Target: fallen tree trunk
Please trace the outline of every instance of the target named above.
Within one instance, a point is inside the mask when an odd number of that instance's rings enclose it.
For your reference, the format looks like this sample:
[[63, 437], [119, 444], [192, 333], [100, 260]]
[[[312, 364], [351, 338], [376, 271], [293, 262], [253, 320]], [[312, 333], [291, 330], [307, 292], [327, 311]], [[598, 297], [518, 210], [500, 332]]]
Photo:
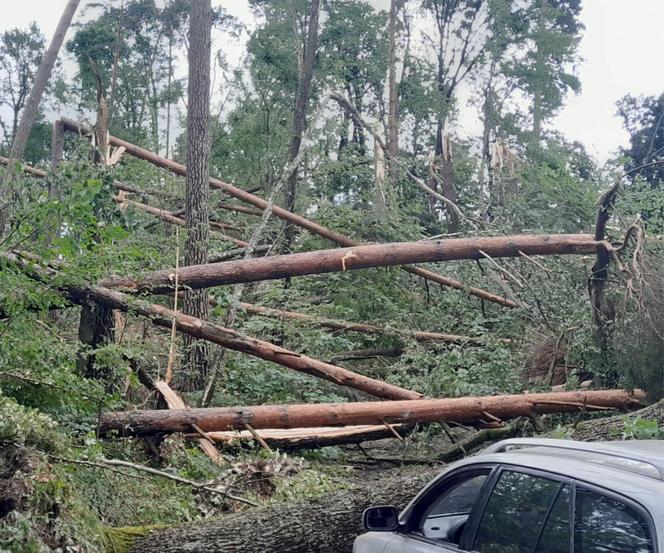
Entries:
[[291, 553], [315, 552], [320, 553], [350, 553], [355, 537], [363, 532], [361, 519], [363, 510], [372, 505], [392, 504], [402, 508], [414, 497], [418, 490], [439, 472], [440, 468], [419, 467], [415, 469], [401, 469], [392, 476], [380, 475], [327, 494], [315, 500], [280, 503], [227, 515], [217, 519], [154, 530], [144, 537], [136, 538], [130, 551], [134, 553], [178, 553], [185, 551], [192, 553], [205, 553], [212, 551], [227, 553], [263, 553], [268, 552]]
[[[523, 235], [500, 237], [488, 237], [380, 244], [231, 261], [183, 267], [178, 270], [179, 286], [195, 289], [231, 284], [376, 267], [400, 265], [421, 262], [434, 262], [465, 259], [480, 259], [487, 256], [494, 258], [519, 256], [523, 253], [528, 255], [583, 254], [595, 253], [602, 242], [595, 241], [591, 235], [581, 234], [564, 235]], [[154, 272], [138, 278], [112, 278], [101, 281], [101, 286], [122, 288], [126, 291], [137, 292], [164, 293], [172, 291], [174, 268]]]
[[[30, 166], [25, 164], [21, 164], [21, 168], [23, 172], [29, 175], [34, 176], [40, 178], [45, 178], [48, 174], [46, 171], [36, 168]], [[1, 156], [0, 157], [0, 165], [7, 166], [11, 165], [11, 159]]]
[[162, 306], [141, 301], [134, 301], [129, 297], [118, 292], [100, 287], [91, 287], [82, 289], [69, 288], [69, 296], [77, 301], [91, 301], [110, 306], [121, 311], [131, 311], [150, 318], [154, 324], [170, 329], [174, 319], [177, 330], [186, 334], [215, 343], [229, 349], [249, 354], [316, 377], [322, 378], [343, 386], [348, 386], [365, 392], [375, 397], [393, 399], [419, 399], [421, 394], [379, 381], [283, 348], [267, 342], [246, 336], [236, 331], [190, 316], [175, 312]]
[[[113, 199], [119, 206], [126, 205], [150, 214], [161, 220], [177, 226], [185, 227], [185, 220], [168, 211], [132, 200], [114, 195]], [[225, 240], [231, 242], [241, 248], [246, 248], [249, 244], [245, 241], [226, 235], [222, 231], [237, 228], [231, 225], [214, 221], [210, 221], [209, 224], [211, 229], [217, 232], [218, 235]]]
[[417, 341], [423, 342], [434, 341], [460, 343], [470, 343], [477, 344], [483, 342], [481, 338], [444, 333], [406, 330], [398, 331], [374, 325], [362, 323], [355, 323], [324, 318], [320, 318], [297, 312], [260, 306], [248, 303], [240, 303], [241, 307], [249, 314], [266, 316], [274, 318], [294, 320], [312, 324], [322, 327], [337, 330], [371, 334], [380, 334], [399, 337], [411, 337]]
[[[664, 399], [657, 403], [625, 415], [621, 415], [594, 419], [582, 422], [576, 426], [573, 436], [574, 440], [587, 441], [605, 441], [627, 439], [643, 439], [644, 436], [638, 436], [638, 428], [632, 426], [635, 422], [640, 421], [651, 422], [657, 425], [660, 430], [664, 428]], [[635, 431], [637, 435], [632, 435]]]
[[[160, 305], [146, 302], [116, 291], [96, 286], [84, 286], [66, 285], [59, 288], [71, 302], [78, 304], [92, 302], [125, 312], [132, 312], [150, 319], [155, 325], [171, 329], [174, 322], [177, 330], [183, 333], [218, 344], [228, 349], [238, 351], [264, 359], [306, 374], [327, 380], [339, 385], [357, 389], [376, 397], [391, 399], [419, 399], [423, 396], [416, 392], [363, 376], [343, 368], [294, 352], [273, 344], [244, 335], [236, 331], [190, 316], [172, 310]], [[57, 275], [57, 271], [36, 266], [34, 259], [26, 260], [13, 253], [0, 253], [0, 258], [20, 267], [34, 278], [44, 282]]]
[[[346, 427], [331, 427], [278, 430], [261, 430], [259, 435], [270, 447], [284, 451], [309, 448], [318, 448], [363, 442], [388, 438], [404, 437], [412, 427], [408, 425], [393, 425], [389, 428], [385, 425], [362, 425]], [[256, 438], [248, 431], [207, 432], [206, 434], [213, 441], [227, 444], [231, 444], [238, 441], [246, 442]], [[184, 436], [190, 438], [196, 438], [195, 434]]]
[[[507, 307], [514, 308], [518, 307], [517, 303], [501, 296], [475, 287], [468, 287], [464, 283], [419, 267], [402, 267], [408, 272], [419, 276], [436, 283], [464, 291], [481, 299]], [[327, 228], [278, 206], [271, 206], [272, 213], [277, 217], [341, 245], [347, 247], [359, 245], [358, 241]], [[138, 158], [182, 176], [186, 176], [186, 167], [176, 162], [114, 136], [110, 135], [107, 140], [109, 144], [116, 147], [123, 147], [128, 154]], [[230, 184], [215, 178], [209, 178], [209, 184], [211, 188], [222, 190], [231, 196], [263, 210], [268, 207], [268, 202], [261, 198]], [[91, 134], [92, 130], [87, 126], [67, 118], [61, 118], [62, 123], [66, 131], [86, 136]]]
[[256, 429], [302, 428], [309, 427], [450, 421], [459, 423], [496, 422], [523, 416], [533, 416], [539, 414], [573, 412], [585, 410], [635, 409], [646, 396], [642, 391], [610, 390], [549, 393], [438, 399], [414, 401], [365, 402], [305, 405], [269, 405], [249, 407], [234, 407], [162, 411], [153, 410], [109, 413], [103, 414], [100, 421], [100, 434], [116, 431], [133, 435], [148, 435], [162, 433], [189, 432], [193, 423], [206, 432], [244, 429], [247, 424]]

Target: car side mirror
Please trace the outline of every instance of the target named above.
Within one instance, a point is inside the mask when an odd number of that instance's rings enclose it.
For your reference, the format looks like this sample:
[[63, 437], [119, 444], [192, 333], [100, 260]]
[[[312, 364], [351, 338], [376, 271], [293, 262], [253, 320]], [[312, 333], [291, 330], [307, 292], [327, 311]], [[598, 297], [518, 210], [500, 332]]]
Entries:
[[399, 512], [395, 506], [374, 506], [366, 509], [363, 514], [363, 524], [365, 529], [369, 531], [387, 532], [396, 530], [399, 525]]

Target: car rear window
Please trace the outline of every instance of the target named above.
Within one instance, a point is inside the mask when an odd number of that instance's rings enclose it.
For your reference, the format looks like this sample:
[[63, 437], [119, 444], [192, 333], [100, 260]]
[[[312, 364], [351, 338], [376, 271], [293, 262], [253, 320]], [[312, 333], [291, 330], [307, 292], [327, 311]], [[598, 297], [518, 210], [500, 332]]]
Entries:
[[583, 488], [577, 488], [574, 531], [574, 553], [650, 553], [654, 551], [652, 538], [647, 520], [638, 510], [620, 501]]

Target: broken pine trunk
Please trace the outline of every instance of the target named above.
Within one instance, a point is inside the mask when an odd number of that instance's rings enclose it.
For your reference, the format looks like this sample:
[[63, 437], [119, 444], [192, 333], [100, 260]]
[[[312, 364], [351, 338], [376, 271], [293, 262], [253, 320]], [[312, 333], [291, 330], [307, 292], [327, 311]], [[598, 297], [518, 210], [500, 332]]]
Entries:
[[[420, 267], [403, 267], [403, 270], [439, 284], [457, 289], [484, 300], [511, 308], [515, 308], [519, 305], [511, 300], [476, 287], [469, 287], [459, 281]], [[278, 206], [272, 206], [271, 211], [274, 216], [343, 246], [358, 246], [360, 242], [325, 227]], [[108, 140], [111, 145], [124, 148], [128, 154], [168, 170], [177, 175], [186, 176], [187, 171], [185, 166], [141, 147], [111, 135]], [[269, 205], [267, 201], [235, 186], [218, 179], [210, 178], [208, 183], [211, 188], [221, 190], [233, 197], [263, 210]], [[87, 126], [67, 118], [61, 118], [62, 122], [66, 131], [85, 136], [89, 136], [93, 131]]]
[[[588, 254], [597, 252], [598, 246], [602, 244], [586, 234], [571, 234], [567, 235], [525, 235], [438, 240], [368, 245], [277, 256], [266, 257], [184, 267], [178, 270], [179, 285], [195, 289], [239, 283], [368, 268], [390, 266], [421, 262], [434, 262], [465, 259], [477, 260], [484, 258], [517, 257], [522, 255]], [[111, 278], [101, 282], [101, 286], [116, 287], [132, 292], [163, 293], [172, 291], [174, 269], [168, 269], [151, 273], [139, 278]]]
[[189, 432], [193, 424], [206, 432], [225, 431], [244, 428], [248, 425], [257, 430], [267, 428], [276, 429], [333, 426], [428, 422], [484, 423], [499, 422], [521, 416], [531, 417], [539, 414], [602, 410], [626, 410], [638, 407], [646, 395], [641, 391], [613, 390], [586, 391], [436, 399], [421, 399], [417, 401], [398, 401], [289, 405], [270, 405], [247, 407], [234, 407], [162, 411], [156, 410], [104, 413], [100, 421], [100, 433], [105, 434], [115, 430], [124, 435], [146, 435], [168, 433]]

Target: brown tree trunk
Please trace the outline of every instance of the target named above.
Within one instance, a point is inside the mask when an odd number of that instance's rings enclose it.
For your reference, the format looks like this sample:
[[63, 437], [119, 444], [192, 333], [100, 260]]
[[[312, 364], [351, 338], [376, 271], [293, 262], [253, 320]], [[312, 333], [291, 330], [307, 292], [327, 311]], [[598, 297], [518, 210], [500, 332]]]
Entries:
[[[390, 266], [421, 262], [435, 262], [466, 259], [480, 260], [487, 256], [494, 258], [515, 257], [523, 255], [586, 254], [595, 253], [603, 243], [593, 239], [592, 235], [580, 234], [563, 235], [525, 235], [467, 238], [370, 245], [250, 259], [183, 267], [178, 272], [180, 285], [195, 289], [231, 284], [376, 267]], [[136, 279], [122, 277], [107, 279], [99, 283], [103, 286], [118, 287], [134, 292], [166, 293], [173, 289], [172, 268], [151, 273]]]
[[[307, 110], [315, 60], [318, 46], [318, 26], [320, 7], [320, 0], [312, 0], [307, 32], [307, 37], [301, 62], [299, 80], [292, 125], [291, 137], [287, 156], [289, 164], [296, 158], [301, 147], [302, 137], [305, 130]], [[284, 193], [286, 209], [294, 212], [297, 190], [298, 171], [296, 167], [289, 176]], [[290, 251], [296, 228], [292, 224], [287, 224], [284, 237], [285, 250]]]
[[[96, 366], [96, 359], [95, 350], [100, 347], [113, 342], [115, 338], [115, 320], [113, 309], [102, 303], [84, 302], [81, 306], [78, 333], [78, 338], [83, 347], [77, 354], [77, 372], [89, 378], [95, 378], [106, 381], [107, 385], [111, 385], [110, 379], [112, 375], [109, 370], [103, 370]], [[93, 163], [101, 166], [103, 171], [106, 167], [109, 149], [108, 144], [108, 111], [101, 78], [95, 71], [97, 90], [97, 115], [95, 129], [95, 137], [96, 147], [93, 151]]]
[[373, 402], [319, 404], [243, 406], [172, 411], [153, 410], [104, 413], [100, 421], [100, 432], [104, 434], [113, 431], [131, 435], [146, 435], [166, 433], [190, 432], [193, 423], [206, 432], [241, 430], [248, 424], [255, 429], [276, 429], [332, 426], [427, 422], [486, 423], [539, 414], [637, 408], [646, 397], [643, 391], [612, 390], [541, 393], [496, 396]]
[[[39, 106], [49, 80], [67, 31], [81, 0], [69, 0], [65, 7], [48, 49], [45, 54], [36, 75], [18, 127], [14, 134], [10, 157], [13, 160], [17, 161], [23, 158], [31, 130], [38, 113]], [[12, 163], [8, 172], [0, 180], [0, 238], [4, 233], [8, 220], [9, 204], [13, 201], [11, 190], [13, 175]]]
[[53, 123], [52, 132], [52, 147], [51, 170], [55, 170], [63, 159], [64, 145], [64, 126], [61, 120], [57, 120]]
[[[176, 313], [168, 308], [136, 299], [116, 291], [101, 287], [62, 286], [60, 290], [73, 303], [80, 304], [91, 302], [104, 305], [123, 312], [131, 312], [149, 318], [155, 325], [171, 329], [174, 320], [177, 331], [218, 344], [229, 349], [249, 354], [281, 365], [303, 373], [325, 379], [340, 385], [360, 390], [377, 397], [396, 399], [420, 399], [421, 394], [360, 375], [339, 367], [297, 353], [267, 342], [248, 337], [236, 331], [180, 313]], [[18, 267], [32, 278], [41, 282], [50, 282], [52, 278], [57, 277], [57, 271], [52, 268], [41, 268], [37, 265], [40, 260], [33, 256], [28, 258], [11, 253], [0, 253], [0, 259]]]
[[572, 436], [574, 440], [587, 441], [606, 441], [626, 439], [639, 439], [638, 436], [630, 435], [629, 427], [639, 421], [655, 421], [660, 429], [664, 427], [664, 399], [659, 402], [628, 414], [621, 414], [609, 417], [590, 420], [582, 422], [577, 425]]
[[170, 329], [174, 320], [178, 331], [201, 340], [206, 340], [232, 350], [238, 351], [273, 362], [300, 372], [328, 380], [337, 384], [357, 389], [377, 397], [396, 399], [419, 399], [421, 394], [363, 376], [334, 365], [320, 361], [267, 342], [246, 336], [236, 331], [187, 315], [175, 312], [162, 306], [132, 299], [121, 293], [99, 287], [81, 288], [71, 287], [67, 289], [69, 298], [78, 303], [89, 301], [96, 302], [121, 311], [130, 311], [149, 318], [154, 324]]
[[389, 25], [389, 64], [388, 87], [389, 98], [388, 101], [388, 138], [387, 143], [389, 175], [389, 179], [391, 186], [395, 186], [398, 178], [398, 165], [395, 160], [397, 159], [399, 152], [399, 127], [396, 64], [397, 61], [396, 56], [397, 45], [396, 38], [397, 16], [397, 0], [391, 0], [390, 6]]
[[[209, 229], [209, 169], [210, 147], [209, 127], [210, 107], [210, 74], [212, 13], [210, 0], [191, 0], [189, 35], [189, 65], [187, 131], [187, 164], [185, 208], [187, 235], [184, 251], [185, 265], [206, 264], [208, 257]], [[184, 372], [178, 380], [180, 388], [186, 390], [200, 390], [206, 383], [209, 365], [209, 353], [207, 343], [187, 335], [184, 341]], [[183, 312], [206, 321], [209, 315], [209, 301], [207, 290], [185, 292]]]
[[[363, 425], [337, 428], [331, 427], [279, 430], [263, 430], [258, 434], [265, 443], [272, 448], [284, 451], [304, 449], [316, 449], [325, 447], [366, 442], [407, 435], [413, 427], [408, 425]], [[245, 442], [256, 438], [248, 431], [230, 431], [226, 432], [205, 433], [212, 441], [225, 444], [231, 444], [238, 441]], [[186, 438], [195, 438], [201, 435], [191, 434]]]
[[145, 537], [135, 539], [131, 553], [178, 553], [185, 551], [192, 553], [204, 553], [215, 551], [226, 553], [264, 553], [268, 552], [291, 553], [350, 553], [355, 537], [362, 533], [362, 513], [368, 506], [390, 504], [403, 508], [428, 481], [440, 471], [440, 467], [439, 468], [401, 469], [393, 475], [374, 477], [326, 494], [320, 498], [308, 501], [286, 502], [226, 515], [220, 518], [198, 523], [176, 526], [151, 532]]
[[[514, 308], [518, 307], [517, 303], [506, 298], [478, 288], [468, 287], [461, 282], [420, 267], [403, 267], [403, 270], [439, 284], [461, 290], [484, 300], [507, 307]], [[358, 241], [316, 223], [280, 207], [273, 205], [272, 210], [273, 215], [338, 244], [342, 246], [350, 246], [359, 245]], [[141, 147], [111, 135], [109, 139], [110, 144], [117, 147], [124, 147], [127, 153], [182, 176], [186, 175], [186, 167], [176, 162], [162, 157]], [[268, 206], [267, 201], [235, 186], [215, 178], [211, 178], [209, 184], [211, 188], [221, 190], [231, 196], [248, 203], [262, 210]], [[79, 134], [89, 135], [91, 131], [87, 126], [67, 118], [63, 118], [66, 130]]]

